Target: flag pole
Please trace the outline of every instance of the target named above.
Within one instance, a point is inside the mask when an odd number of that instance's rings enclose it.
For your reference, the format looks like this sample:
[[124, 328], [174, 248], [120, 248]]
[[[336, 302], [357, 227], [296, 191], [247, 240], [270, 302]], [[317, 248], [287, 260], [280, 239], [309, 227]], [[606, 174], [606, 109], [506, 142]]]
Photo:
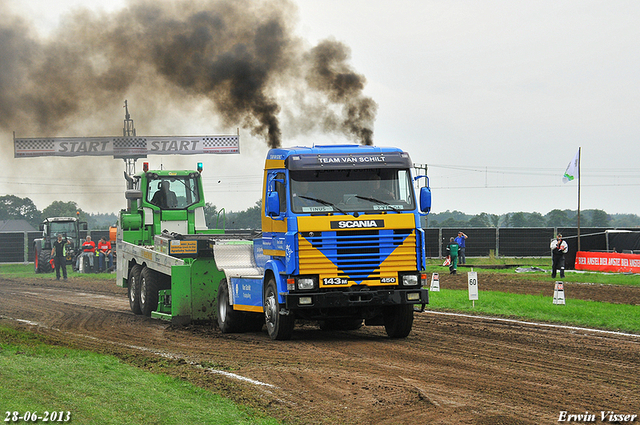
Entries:
[[578, 188], [578, 201], [577, 224], [577, 250], [581, 252], [580, 235], [580, 197], [581, 175], [580, 171], [581, 153], [581, 147], [579, 147], [578, 156], [577, 172], [578, 182], [577, 186]]

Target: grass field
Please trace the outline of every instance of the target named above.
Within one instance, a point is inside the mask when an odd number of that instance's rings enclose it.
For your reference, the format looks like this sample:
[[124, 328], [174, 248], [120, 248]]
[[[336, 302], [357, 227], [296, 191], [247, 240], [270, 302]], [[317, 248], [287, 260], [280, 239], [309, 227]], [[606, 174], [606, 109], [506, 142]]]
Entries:
[[[33, 264], [0, 264], [0, 276], [4, 276], [8, 278], [15, 278], [26, 277], [31, 278], [36, 277], [56, 279], [55, 271], [51, 273], [35, 274], [34, 272], [34, 268]], [[72, 267], [68, 264], [66, 268], [68, 276], [77, 278], [95, 280], [115, 280], [115, 273], [104, 273], [86, 274], [74, 272]]]
[[[508, 275], [512, 278], [526, 280], [547, 280], [551, 282], [557, 280], [550, 275], [551, 265], [551, 259], [537, 258], [502, 258], [498, 259], [484, 258], [467, 258], [467, 262], [466, 267], [458, 267], [458, 272], [471, 271], [472, 266], [511, 266], [507, 268], [481, 268], [482, 274], [490, 274], [494, 273]], [[567, 270], [565, 276], [562, 280], [568, 282], [590, 283], [619, 285], [640, 286], [640, 274], [606, 273]], [[442, 260], [429, 259], [427, 262], [426, 272], [430, 273], [437, 272], [441, 273], [446, 269], [442, 267]], [[520, 273], [516, 271], [518, 266], [524, 268], [538, 268], [545, 271], [539, 271]]]
[[[258, 425], [279, 424], [275, 419], [261, 417], [251, 410], [237, 405], [215, 394], [178, 379], [159, 374], [153, 374], [123, 363], [115, 357], [51, 345], [46, 339], [31, 333], [0, 327], [0, 412], [4, 421], [9, 423], [46, 422], [32, 419], [36, 417], [48, 418], [48, 422], [59, 423], [66, 422], [74, 424], [229, 424], [254, 424]], [[27, 411], [31, 420], [13, 420], [15, 411], [15, 418], [23, 417]]]
[[541, 321], [576, 326], [640, 334], [640, 306], [615, 304], [571, 299], [564, 305], [554, 305], [549, 296], [513, 294], [493, 291], [480, 291], [478, 300], [473, 303], [469, 299], [468, 291], [463, 290], [442, 289], [438, 292], [430, 292], [428, 309], [497, 316], [527, 320]]

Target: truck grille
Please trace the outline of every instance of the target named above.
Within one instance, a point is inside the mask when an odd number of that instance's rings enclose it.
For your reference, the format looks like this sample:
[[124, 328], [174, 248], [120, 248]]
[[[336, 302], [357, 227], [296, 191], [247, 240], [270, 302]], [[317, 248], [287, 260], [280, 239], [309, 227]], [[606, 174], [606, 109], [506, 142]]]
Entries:
[[[385, 229], [381, 230], [346, 230], [319, 232], [313, 232], [313, 237], [308, 231], [299, 235], [310, 243], [311, 247], [301, 245], [299, 253], [300, 274], [317, 274], [335, 277], [337, 267], [337, 277], [344, 277], [359, 283], [366, 281], [379, 281], [381, 277], [397, 277], [397, 270], [415, 270], [417, 266], [416, 253], [416, 238], [413, 229]], [[380, 267], [386, 261], [384, 268]]]

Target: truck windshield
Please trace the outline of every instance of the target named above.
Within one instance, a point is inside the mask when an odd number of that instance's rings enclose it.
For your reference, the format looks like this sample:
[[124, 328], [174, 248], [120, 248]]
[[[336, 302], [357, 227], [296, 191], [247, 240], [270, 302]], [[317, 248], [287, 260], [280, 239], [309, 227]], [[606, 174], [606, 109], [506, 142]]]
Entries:
[[146, 201], [163, 209], [184, 209], [200, 201], [199, 197], [197, 181], [197, 177], [187, 176], [158, 176], [158, 179], [148, 179], [147, 197]]
[[413, 189], [409, 169], [362, 169], [358, 170], [314, 170], [290, 171], [291, 200], [292, 210], [299, 213], [312, 213], [352, 211], [398, 211], [415, 209]]

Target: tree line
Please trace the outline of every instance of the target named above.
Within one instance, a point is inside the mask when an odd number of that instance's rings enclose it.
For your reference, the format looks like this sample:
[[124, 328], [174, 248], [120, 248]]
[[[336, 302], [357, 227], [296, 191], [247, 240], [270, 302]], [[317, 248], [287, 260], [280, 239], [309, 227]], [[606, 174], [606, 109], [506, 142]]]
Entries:
[[30, 198], [21, 198], [14, 195], [5, 195], [0, 197], [0, 220], [24, 220], [38, 230], [40, 224], [45, 218], [52, 217], [74, 217], [78, 214], [79, 220], [88, 222], [88, 228], [96, 230], [105, 230], [117, 223], [117, 215], [113, 213], [102, 213], [92, 214], [84, 211], [74, 202], [55, 201], [41, 211], [38, 209]]
[[[501, 215], [482, 213], [475, 215], [470, 215], [456, 210], [430, 214], [424, 218], [423, 227], [447, 228], [510, 227], [577, 227], [577, 210], [563, 210], [555, 209], [544, 215], [537, 212], [514, 212]], [[602, 210], [594, 209], [580, 212], [580, 227], [600, 227], [617, 228], [640, 227], [640, 216], [633, 214], [609, 214]], [[261, 229], [261, 201], [257, 201], [254, 206], [244, 211], [236, 212], [230, 212], [226, 214], [226, 228]], [[214, 218], [217, 213], [216, 207], [208, 203], [205, 213], [209, 227], [216, 227]]]
[[[45, 218], [56, 217], [74, 217], [78, 214], [79, 220], [88, 222], [88, 230], [106, 230], [111, 226], [117, 224], [118, 217], [117, 213], [87, 213], [75, 202], [55, 201], [41, 211], [35, 205], [29, 197], [23, 198], [13, 195], [0, 196], [0, 220], [24, 220], [38, 230], [39, 225]], [[261, 202], [257, 202], [255, 206], [239, 212], [226, 211], [218, 208], [211, 203], [207, 203], [204, 209], [206, 222], [209, 228], [221, 227], [232, 228], [252, 228], [257, 229], [261, 227], [260, 214], [260, 208]]]
[[[426, 227], [443, 227], [447, 228], [456, 227], [519, 227], [578, 227], [578, 217], [577, 210], [565, 210], [555, 209], [544, 215], [538, 212], [514, 212], [501, 215], [482, 213], [475, 215], [468, 215], [459, 211], [446, 211], [442, 213], [432, 214], [426, 217]], [[602, 210], [594, 209], [580, 211], [580, 227], [606, 227], [611, 228], [640, 227], [640, 217], [635, 214], [609, 214]]]
[[[424, 218], [423, 227], [467, 228], [472, 227], [577, 227], [577, 211], [555, 209], [544, 215], [537, 212], [516, 212], [500, 215], [484, 213], [470, 215], [456, 210], [430, 214]], [[45, 217], [72, 217], [79, 213], [80, 219], [87, 222], [89, 230], [104, 230], [117, 223], [117, 213], [86, 213], [74, 202], [54, 201], [40, 212], [30, 198], [21, 198], [14, 195], [0, 196], [0, 220], [24, 219], [36, 229]], [[246, 210], [235, 212], [219, 208], [213, 204], [207, 202], [204, 209], [206, 223], [209, 228], [250, 229], [261, 229], [261, 200]], [[617, 228], [640, 227], [640, 217], [635, 214], [609, 214], [600, 209], [580, 211], [580, 227], [602, 227]]]

